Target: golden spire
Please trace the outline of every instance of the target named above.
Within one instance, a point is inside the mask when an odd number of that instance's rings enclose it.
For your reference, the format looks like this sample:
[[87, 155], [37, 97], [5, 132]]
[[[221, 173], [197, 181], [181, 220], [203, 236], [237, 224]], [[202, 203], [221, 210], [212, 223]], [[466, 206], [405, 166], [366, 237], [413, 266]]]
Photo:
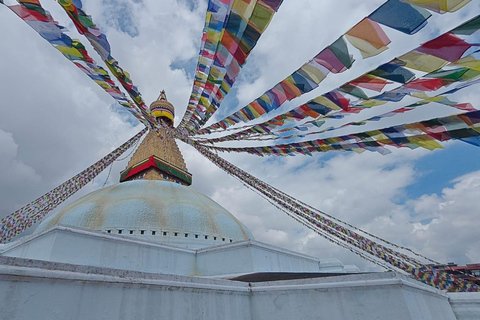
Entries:
[[156, 101], [153, 102], [150, 106], [150, 111], [153, 116], [157, 119], [161, 119], [168, 123], [169, 125], [173, 126], [174, 116], [175, 111], [174, 106], [170, 103], [168, 101], [164, 90], [162, 90], [159, 96]]
[[[158, 130], [159, 136], [152, 130], [148, 132], [145, 138], [139, 146], [128, 163], [127, 167], [121, 174], [120, 182], [140, 179], [149, 180], [161, 180], [175, 182], [186, 185], [190, 185], [192, 176], [188, 171], [182, 155], [174, 138], [167, 134], [166, 129], [162, 128]], [[173, 127], [174, 113], [174, 106], [168, 101], [164, 90], [162, 90], [157, 100], [150, 105], [150, 111], [157, 121], [161, 121]]]

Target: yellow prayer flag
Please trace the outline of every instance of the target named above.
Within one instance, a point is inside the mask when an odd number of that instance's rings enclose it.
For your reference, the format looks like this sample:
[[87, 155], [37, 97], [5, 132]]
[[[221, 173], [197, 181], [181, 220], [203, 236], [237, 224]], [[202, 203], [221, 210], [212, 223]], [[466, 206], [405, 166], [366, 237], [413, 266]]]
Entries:
[[369, 131], [368, 134], [370, 136], [375, 140], [379, 141], [385, 139], [389, 139], [386, 135], [379, 130], [371, 130], [373, 131]]
[[329, 143], [332, 144], [340, 143], [344, 141], [344, 140], [338, 137], [332, 137], [330, 138], [325, 138], [324, 140]]
[[443, 96], [435, 96], [431, 97], [429, 96], [424, 92], [414, 92], [410, 95], [413, 96], [413, 97], [421, 99], [421, 100], [416, 103], [418, 103], [427, 104], [431, 102], [436, 102], [445, 99], [445, 97]]
[[255, 7], [251, 16], [249, 24], [253, 25], [261, 34], [267, 28], [275, 12], [275, 11], [268, 6], [261, 2], [257, 1]]
[[112, 87], [109, 84], [104, 81], [100, 80], [94, 80], [96, 83], [104, 89], [109, 89]]
[[369, 100], [364, 101], [359, 104], [360, 105], [366, 107], [373, 107], [386, 104], [389, 101], [373, 99], [369, 99]]
[[412, 95], [410, 96], [416, 97], [414, 98], [425, 99], [431, 98], [424, 92], [414, 92], [410, 94]]
[[74, 56], [80, 58], [83, 60], [83, 56], [76, 48], [58, 45], [54, 47], [62, 53], [62, 54], [67, 55]]
[[252, 1], [246, 0], [234, 0], [232, 7], [232, 11], [234, 12], [241, 17], [247, 22], [250, 18], [254, 9], [255, 5], [257, 1], [255, 0], [250, 0]]
[[366, 149], [360, 148], [352, 148], [351, 150], [357, 153], [358, 154], [360, 154], [366, 151]]
[[431, 55], [421, 53], [417, 51], [414, 50], [397, 58], [406, 63], [405, 67], [417, 70], [427, 72], [432, 72], [437, 70], [441, 68], [446, 65], [447, 65], [448, 61], [442, 59]]
[[106, 75], [108, 75], [108, 72], [106, 70], [98, 68], [93, 68], [94, 71], [101, 74]]
[[202, 83], [205, 83], [208, 77], [208, 75], [200, 72], [197, 72], [197, 80], [202, 81]]
[[[74, 8], [72, 0], [58, 0], [59, 4], [67, 10], [70, 11], [75, 11], [75, 6]], [[29, 2], [28, 0], [27, 2]]]
[[215, 66], [211, 66], [213, 67], [210, 70], [210, 76], [214, 79], [219, 79], [224, 77], [225, 75], [225, 68]]
[[204, 40], [208, 43], [218, 43], [219, 40], [221, 35], [222, 35], [222, 32], [216, 31], [218, 30], [209, 29], [206, 34], [206, 40]]
[[300, 70], [302, 70], [317, 84], [318, 84], [326, 78], [326, 74], [321, 70], [313, 65], [309, 63], [307, 63], [300, 68]]
[[317, 103], [321, 104], [333, 110], [341, 110], [341, 108], [330, 100], [326, 98], [323, 96], [319, 96], [313, 99], [313, 101]]
[[426, 132], [426, 127], [420, 123], [414, 123], [410, 124], [405, 124], [403, 125], [404, 127], [412, 132]]
[[370, 43], [364, 40], [354, 37], [350, 36], [346, 34], [345, 36], [350, 43], [361, 52], [361, 54], [364, 59], [375, 56], [387, 50], [389, 46], [385, 46], [377, 49]]
[[220, 86], [221, 90], [227, 94], [228, 94], [231, 88], [230, 84], [229, 84], [225, 81], [223, 81]]
[[447, 12], [452, 12], [456, 11], [460, 9], [470, 2], [472, 0], [403, 0], [401, 1], [409, 3], [423, 7], [440, 13]]
[[345, 36], [349, 42], [361, 52], [363, 58], [371, 57], [379, 54], [384, 51], [388, 49], [387, 44], [391, 42], [390, 40], [381, 27], [378, 23], [374, 21], [367, 18], [365, 18], [357, 24], [346, 33]]
[[418, 146], [422, 147], [431, 151], [439, 148], [443, 149], [444, 147], [439, 143], [432, 138], [426, 135], [422, 135], [420, 136], [413, 136], [407, 137], [408, 140], [413, 143], [418, 145]]
[[200, 99], [200, 104], [204, 106], [209, 104], [209, 101], [207, 97], [202, 96]]
[[320, 150], [321, 148], [322, 152], [325, 152], [330, 151], [335, 149], [332, 146], [328, 145], [320, 145]]
[[212, 12], [207, 10], [205, 21], [208, 21], [210, 24], [212, 21]]
[[475, 58], [471, 55], [469, 55], [465, 57], [460, 59], [454, 63], [454, 65], [462, 67], [464, 67], [478, 71], [480, 71], [480, 60], [479, 60]]

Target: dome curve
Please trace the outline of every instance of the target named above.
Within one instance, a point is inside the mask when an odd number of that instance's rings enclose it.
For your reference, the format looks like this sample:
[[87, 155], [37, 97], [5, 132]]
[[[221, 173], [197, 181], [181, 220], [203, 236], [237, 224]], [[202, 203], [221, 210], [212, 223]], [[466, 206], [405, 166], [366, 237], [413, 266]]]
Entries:
[[253, 239], [251, 232], [228, 211], [209, 198], [191, 188], [174, 183], [165, 181], [136, 180], [127, 182], [101, 189], [86, 195], [60, 210], [47, 217], [38, 227], [35, 233], [39, 233], [56, 225], [85, 228], [140, 238], [161, 243], [167, 243], [194, 248], [198, 248], [222, 243]]

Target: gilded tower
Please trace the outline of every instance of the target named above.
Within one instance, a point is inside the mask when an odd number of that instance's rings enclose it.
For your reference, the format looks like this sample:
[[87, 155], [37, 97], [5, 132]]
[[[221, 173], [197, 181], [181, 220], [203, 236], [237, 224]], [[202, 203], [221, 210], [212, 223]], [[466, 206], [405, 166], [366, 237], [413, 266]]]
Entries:
[[[185, 185], [190, 185], [192, 181], [192, 176], [188, 171], [182, 155], [174, 138], [167, 134], [166, 129], [160, 128], [158, 136], [154, 131], [150, 130], [130, 160], [125, 170], [121, 172], [120, 182], [140, 179], [149, 180], [161, 180], [175, 182]], [[165, 92], [162, 90], [158, 99], [150, 105], [150, 112], [156, 121], [160, 121], [170, 127], [173, 127], [174, 117], [174, 106], [167, 100]]]

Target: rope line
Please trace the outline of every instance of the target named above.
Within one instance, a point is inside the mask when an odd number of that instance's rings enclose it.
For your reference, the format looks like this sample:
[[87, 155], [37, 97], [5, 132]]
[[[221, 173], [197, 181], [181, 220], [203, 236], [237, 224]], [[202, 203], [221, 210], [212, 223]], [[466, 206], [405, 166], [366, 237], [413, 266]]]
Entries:
[[308, 205], [269, 185], [237, 167], [190, 139], [183, 140], [190, 144], [217, 166], [241, 182], [248, 188], [259, 194], [275, 207], [309, 228], [329, 241], [341, 246], [369, 261], [388, 269], [393, 269], [403, 274], [408, 274], [417, 280], [442, 290], [461, 292], [480, 292], [480, 287], [469, 281], [447, 273], [441, 270], [437, 270], [413, 257], [383, 245], [350, 229], [361, 232], [376, 240], [395, 248], [407, 251], [413, 255], [423, 258], [430, 262], [435, 261], [404, 247], [399, 246], [344, 222]]
[[66, 200], [84, 186], [90, 182], [111, 164], [135, 144], [143, 135], [148, 130], [145, 128], [119, 147], [89, 167], [57, 187], [18, 210], [0, 220], [0, 243], [9, 242], [15, 236], [21, 233], [34, 224], [42, 220], [48, 213]]

